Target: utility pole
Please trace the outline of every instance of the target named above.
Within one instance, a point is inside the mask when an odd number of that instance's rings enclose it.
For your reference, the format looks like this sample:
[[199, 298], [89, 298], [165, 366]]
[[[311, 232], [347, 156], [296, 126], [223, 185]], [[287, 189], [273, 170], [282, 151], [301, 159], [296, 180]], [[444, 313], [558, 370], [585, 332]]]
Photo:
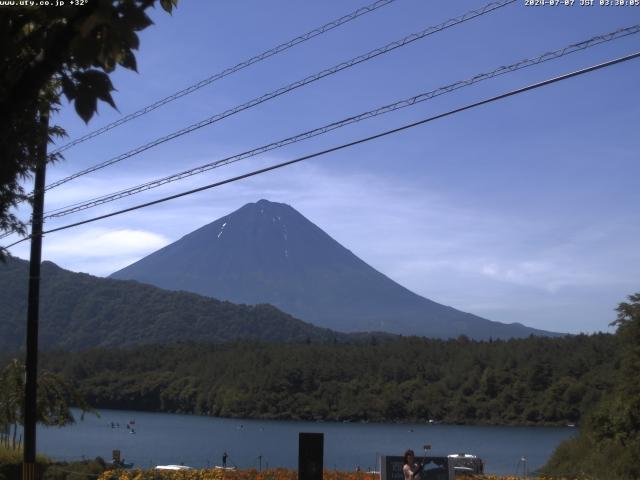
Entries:
[[49, 112], [48, 107], [43, 107], [39, 113], [39, 126], [37, 143], [33, 152], [36, 156], [35, 179], [33, 202], [31, 242], [27, 320], [26, 361], [24, 423], [24, 447], [22, 480], [37, 480], [39, 476], [36, 463], [37, 382], [38, 354], [38, 335], [40, 278], [42, 241], [45, 179], [47, 153], [49, 118]]

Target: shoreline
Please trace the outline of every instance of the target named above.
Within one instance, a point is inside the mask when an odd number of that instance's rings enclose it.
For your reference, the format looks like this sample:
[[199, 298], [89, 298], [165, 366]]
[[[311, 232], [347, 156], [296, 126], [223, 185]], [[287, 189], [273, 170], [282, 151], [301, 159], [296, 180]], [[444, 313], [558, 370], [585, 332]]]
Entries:
[[[98, 414], [103, 410], [122, 412], [136, 412], [148, 414], [180, 415], [213, 419], [247, 421], [280, 422], [296, 422], [344, 424], [365, 425], [369, 424], [376, 425], [399, 425], [442, 426], [483, 427], [529, 427], [552, 428], [567, 428], [579, 430], [579, 424], [566, 424], [562, 422], [555, 423], [547, 422], [509, 423], [478, 422], [474, 423], [451, 422], [435, 420], [431, 421], [422, 419], [390, 420], [333, 419], [332, 418], [320, 419], [314, 418], [292, 417], [258, 416], [251, 417], [231, 416], [218, 416], [205, 413], [138, 409], [109, 407], [101, 407], [91, 406]], [[78, 407], [74, 406], [73, 411], [81, 411]], [[84, 415], [91, 415], [90, 411]]]

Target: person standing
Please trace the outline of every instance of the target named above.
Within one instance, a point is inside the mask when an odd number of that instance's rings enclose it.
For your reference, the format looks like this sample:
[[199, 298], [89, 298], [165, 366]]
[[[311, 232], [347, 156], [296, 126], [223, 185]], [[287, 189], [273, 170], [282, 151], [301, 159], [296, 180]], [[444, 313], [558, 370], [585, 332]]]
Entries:
[[226, 468], [226, 466], [228, 455], [226, 451], [224, 451], [222, 458], [222, 464], [223, 468]]
[[409, 449], [404, 453], [403, 460], [403, 468], [404, 480], [420, 480], [420, 473], [422, 469], [421, 465], [417, 464], [415, 461], [415, 456], [413, 450]]

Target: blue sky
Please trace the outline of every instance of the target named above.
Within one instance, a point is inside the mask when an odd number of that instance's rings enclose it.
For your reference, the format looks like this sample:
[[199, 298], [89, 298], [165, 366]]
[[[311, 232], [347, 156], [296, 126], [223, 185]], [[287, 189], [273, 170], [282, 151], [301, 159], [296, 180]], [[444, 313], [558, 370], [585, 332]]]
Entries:
[[[104, 276], [249, 202], [264, 198], [290, 204], [371, 265], [412, 290], [430, 299], [495, 320], [566, 332], [606, 331], [617, 304], [639, 288], [640, 256], [639, 122], [640, 104], [640, 59], [453, 116], [389, 137], [265, 175], [122, 216], [45, 237], [43, 257], [70, 269]], [[567, 45], [640, 22], [640, 7], [525, 6], [523, 0], [302, 88], [47, 193], [47, 210], [133, 185], [217, 159]], [[365, 5], [366, 1], [182, 1], [172, 17], [158, 9], [151, 14], [156, 24], [140, 34], [139, 73], [118, 70], [113, 76], [119, 112], [126, 114], [260, 52]], [[399, 0], [386, 7], [222, 80], [139, 119], [66, 152], [66, 159], [48, 170], [48, 181], [53, 181], [316, 72], [485, 4], [481, 1]], [[639, 50], [640, 34], [472, 86], [418, 105], [108, 205], [50, 222], [48, 229], [173, 193], [385, 130], [524, 85]], [[55, 120], [74, 138], [120, 117], [104, 103], [88, 127], [66, 105]], [[17, 256], [28, 258], [26, 242], [10, 250]]]

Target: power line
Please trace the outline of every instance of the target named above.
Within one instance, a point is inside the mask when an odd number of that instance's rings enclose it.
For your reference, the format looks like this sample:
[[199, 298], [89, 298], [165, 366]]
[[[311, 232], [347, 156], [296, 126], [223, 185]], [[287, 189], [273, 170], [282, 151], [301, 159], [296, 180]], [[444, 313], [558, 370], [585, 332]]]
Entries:
[[[640, 57], [640, 50], [638, 52], [614, 59], [539, 82], [473, 103], [455, 109], [386, 131], [304, 156], [250, 172], [190, 190], [124, 209], [48, 230], [42, 233], [43, 235], [68, 229], [144, 208], [171, 200], [186, 196], [254, 176], [317, 157], [390, 135], [471, 109], [535, 89], [618, 64]], [[10, 248], [32, 237], [28, 236], [5, 247]]]
[[392, 3], [397, 0], [378, 0], [370, 4], [288, 41], [245, 60], [232, 67], [227, 68], [182, 90], [161, 99], [141, 109], [87, 134], [80, 137], [54, 150], [52, 154], [59, 153], [137, 118], [186, 95], [190, 94], [214, 82], [277, 54], [281, 53], [295, 46], [347, 23], [359, 17]]
[[590, 48], [603, 43], [622, 38], [640, 32], [640, 23], [633, 26], [622, 28], [606, 34], [599, 35], [578, 43], [574, 43], [563, 48], [548, 52], [533, 58], [524, 59], [518, 62], [497, 68], [489, 72], [478, 74], [472, 77], [387, 105], [335, 122], [247, 151], [158, 179], [154, 180], [123, 190], [59, 208], [46, 213], [44, 218], [56, 218], [64, 216], [126, 197], [236, 162], [288, 145], [321, 135], [342, 127], [417, 104], [494, 77], [509, 73]]
[[[74, 179], [126, 159], [162, 143], [173, 139], [245, 109], [263, 102], [306, 84], [342, 70], [394, 49], [405, 45], [419, 39], [489, 12], [496, 9], [514, 2], [516, 0], [508, 0], [486, 4], [481, 10], [472, 10], [459, 17], [453, 18], [439, 25], [430, 27], [421, 32], [410, 35], [402, 39], [338, 65], [285, 87], [227, 111], [161, 138], [116, 157], [62, 179], [47, 186], [46, 189], [52, 189]], [[0, 240], [16, 232], [10, 231], [0, 235]]]
[[420, 32], [415, 33], [359, 56], [297, 81], [232, 108], [162, 137], [98, 164], [70, 175], [48, 185], [46, 190], [57, 187], [74, 179], [104, 168], [141, 153], [151, 148], [189, 133], [240, 112], [258, 105], [296, 89], [384, 54], [451, 27], [481, 16], [512, 3], [517, 0], [500, 0], [488, 4], [478, 10], [472, 10], [461, 16], [450, 19], [438, 25], [430, 27]]

